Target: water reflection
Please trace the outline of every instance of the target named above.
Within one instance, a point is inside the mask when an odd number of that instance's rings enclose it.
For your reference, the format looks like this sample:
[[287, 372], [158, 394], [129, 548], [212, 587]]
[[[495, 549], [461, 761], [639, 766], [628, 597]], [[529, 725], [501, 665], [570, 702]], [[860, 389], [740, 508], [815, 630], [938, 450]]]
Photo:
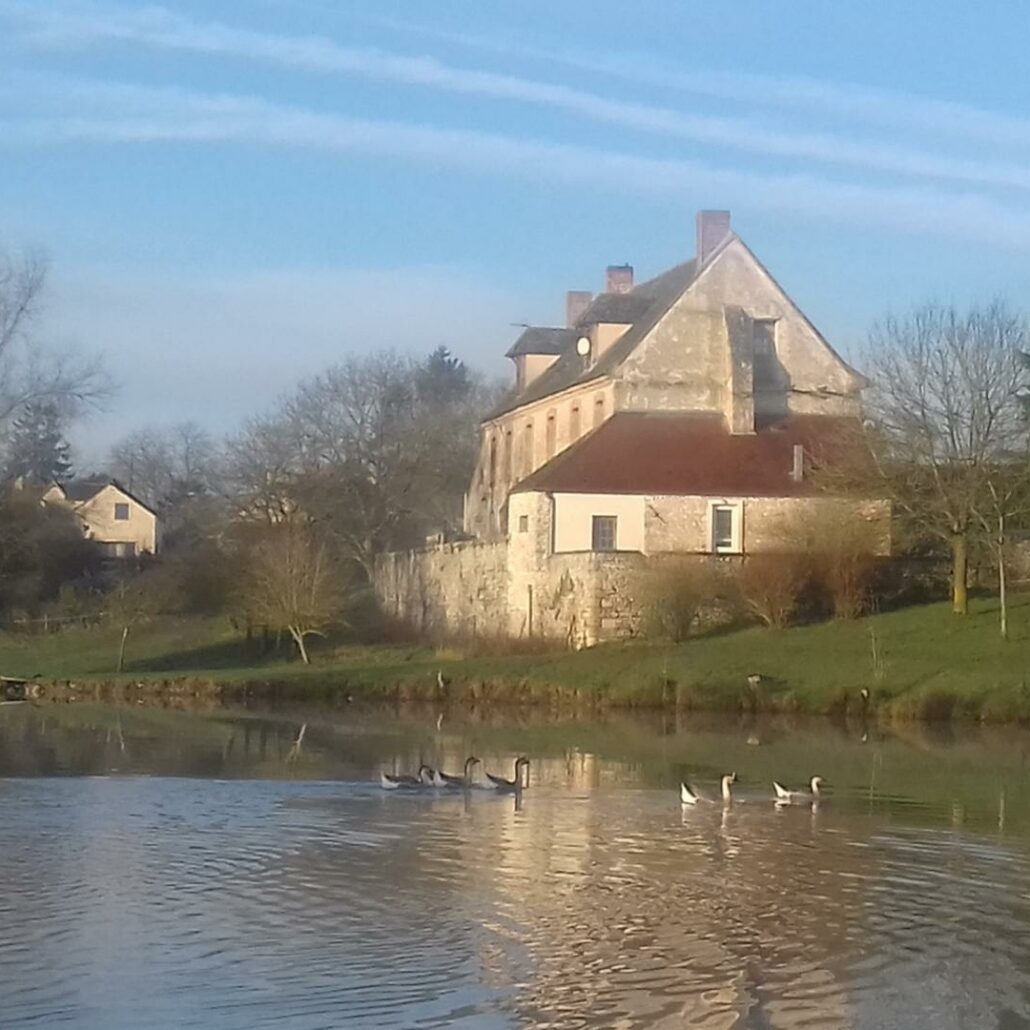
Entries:
[[[947, 742], [918, 735], [861, 737], [823, 725], [681, 723], [659, 734], [652, 719], [587, 724], [447, 718], [438, 730], [435, 713], [227, 712], [205, 714], [67, 707], [0, 711], [0, 770], [10, 778], [0, 781], [0, 847], [8, 874], [0, 883], [0, 1025], [99, 1027], [495, 1027], [985, 1027], [1026, 1025], [1030, 1018], [1030, 921], [1024, 738], [1020, 733], [958, 733]], [[522, 800], [481, 791], [386, 793], [372, 782], [379, 768], [413, 770], [424, 759], [454, 770], [473, 752], [505, 774], [518, 752], [533, 756], [532, 785]], [[674, 787], [683, 772], [710, 786], [730, 766], [741, 778], [739, 802], [681, 808]], [[835, 785], [834, 795], [822, 805], [775, 808], [770, 799], [771, 776], [802, 783], [816, 769]]]

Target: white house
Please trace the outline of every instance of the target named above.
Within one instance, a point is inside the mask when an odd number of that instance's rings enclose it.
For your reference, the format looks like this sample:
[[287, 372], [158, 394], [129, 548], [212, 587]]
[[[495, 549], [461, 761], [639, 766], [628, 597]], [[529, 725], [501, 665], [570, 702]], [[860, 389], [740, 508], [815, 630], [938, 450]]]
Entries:
[[160, 542], [160, 526], [158, 517], [154, 510], [130, 493], [115, 480], [106, 478], [97, 480], [75, 480], [65, 484], [54, 484], [43, 494], [43, 504], [58, 504], [70, 508], [79, 519], [85, 536], [98, 544], [105, 556], [115, 558], [129, 558], [144, 554], [157, 554]]

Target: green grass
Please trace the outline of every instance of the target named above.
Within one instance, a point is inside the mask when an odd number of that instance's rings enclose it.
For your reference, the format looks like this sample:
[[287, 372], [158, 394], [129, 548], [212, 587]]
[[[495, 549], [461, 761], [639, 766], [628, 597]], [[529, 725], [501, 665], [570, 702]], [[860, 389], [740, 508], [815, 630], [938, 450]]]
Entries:
[[[860, 713], [859, 689], [869, 688], [875, 709], [897, 718], [971, 717], [1003, 721], [1030, 720], [1030, 686], [1027, 681], [1030, 635], [1030, 595], [1021, 595], [1011, 602], [1009, 641], [1000, 640], [996, 601], [976, 599], [966, 617], [953, 616], [947, 605], [929, 605], [848, 622], [831, 622], [782, 630], [751, 628], [699, 637], [680, 645], [632, 643], [606, 645], [576, 653], [485, 655], [452, 647], [323, 645], [310, 668], [290, 659], [285, 648], [278, 654], [262, 654], [256, 642], [247, 643], [222, 619], [166, 620], [135, 628], [129, 636], [124, 676], [114, 676], [120, 633], [116, 627], [73, 629], [40, 637], [0, 636], [0, 673], [85, 682], [193, 680], [231, 685], [274, 684], [281, 692], [312, 696], [329, 691], [388, 700], [438, 697], [438, 673], [442, 673], [450, 699], [466, 701], [516, 701], [637, 706], [668, 704], [700, 709]], [[763, 676], [757, 693], [747, 688], [747, 677], [754, 672]]]

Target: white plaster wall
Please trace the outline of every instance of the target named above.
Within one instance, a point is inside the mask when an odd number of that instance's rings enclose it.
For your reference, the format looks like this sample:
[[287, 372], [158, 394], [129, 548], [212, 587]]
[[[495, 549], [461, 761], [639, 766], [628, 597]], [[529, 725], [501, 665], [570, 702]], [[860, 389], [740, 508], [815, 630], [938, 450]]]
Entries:
[[592, 550], [592, 516], [615, 516], [617, 520], [616, 550], [642, 552], [645, 546], [644, 519], [645, 498], [638, 495], [610, 494], [578, 494], [558, 493], [553, 496], [555, 526], [552, 549], [557, 553]]

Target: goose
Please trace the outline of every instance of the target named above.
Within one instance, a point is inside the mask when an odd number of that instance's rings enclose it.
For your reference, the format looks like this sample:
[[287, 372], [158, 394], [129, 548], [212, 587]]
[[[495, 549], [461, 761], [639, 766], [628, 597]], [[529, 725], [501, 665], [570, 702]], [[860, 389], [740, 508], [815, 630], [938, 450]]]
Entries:
[[469, 756], [464, 763], [464, 774], [455, 776], [447, 774], [440, 770], [435, 771], [433, 781], [436, 787], [468, 787], [472, 785], [473, 767], [481, 761], [477, 757]]
[[810, 781], [810, 790], [789, 790], [776, 781], [773, 782], [776, 803], [782, 804], [813, 802], [821, 796], [821, 788], [824, 782], [820, 776], [813, 776]]
[[384, 772], [380, 772], [380, 784], [383, 789], [391, 790], [400, 789], [415, 789], [433, 785], [435, 773], [433, 769], [424, 764], [419, 767], [418, 776], [388, 774]]
[[[527, 757], [518, 757], [514, 764], [514, 778], [510, 780], [486, 772], [486, 776], [496, 790], [502, 792], [519, 792], [528, 785], [529, 767], [530, 763]], [[525, 783], [523, 783], [522, 768], [525, 767]]]
[[[680, 786], [680, 793], [681, 803], [685, 805], [694, 805], [700, 802], [707, 802], [709, 799], [697, 793], [695, 789], [683, 781]], [[726, 803], [732, 801], [732, 786], [736, 781], [736, 773], [722, 775], [720, 782], [722, 801]]]

